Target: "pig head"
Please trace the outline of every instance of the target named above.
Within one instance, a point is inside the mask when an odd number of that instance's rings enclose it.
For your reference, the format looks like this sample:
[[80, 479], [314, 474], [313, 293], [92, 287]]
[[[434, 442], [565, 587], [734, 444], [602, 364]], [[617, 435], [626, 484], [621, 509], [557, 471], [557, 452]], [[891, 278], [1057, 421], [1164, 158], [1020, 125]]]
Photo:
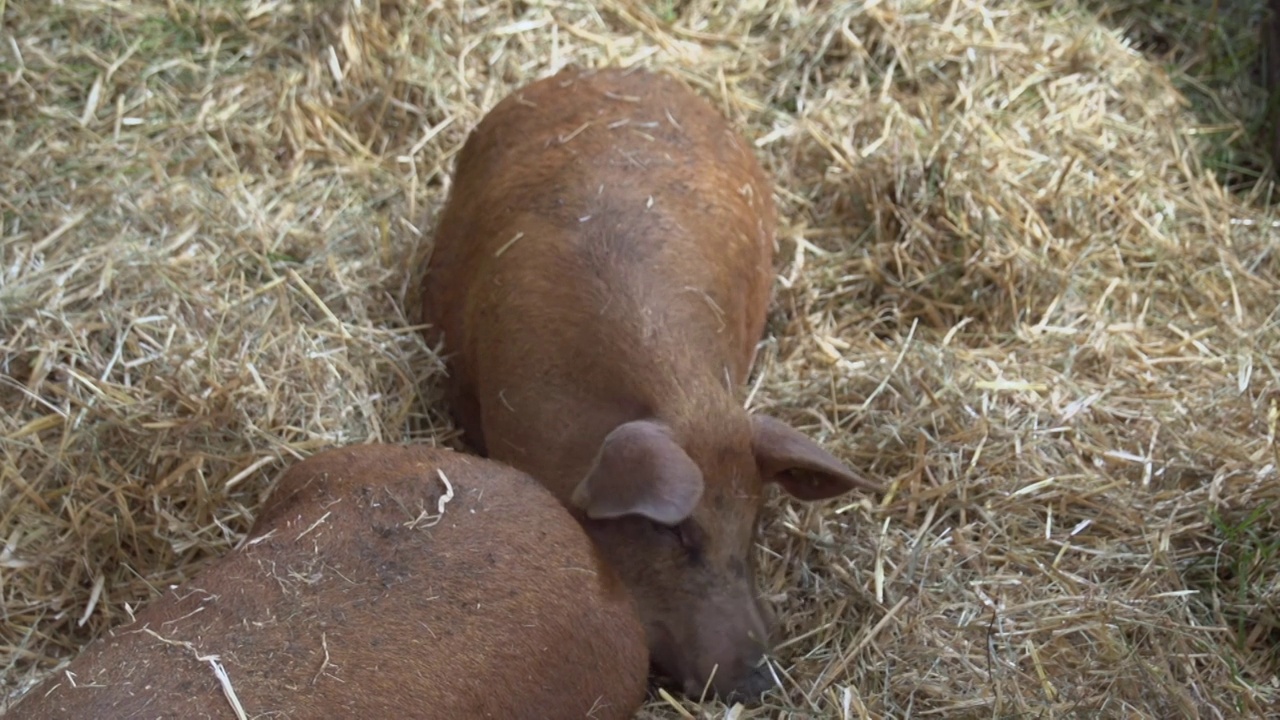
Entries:
[[677, 426], [654, 420], [636, 420], [619, 425], [606, 436], [590, 469], [573, 492], [571, 502], [605, 557], [631, 589], [648, 632], [652, 662], [660, 672], [676, 680], [688, 696], [718, 695], [727, 700], [756, 698], [774, 683], [764, 659], [771, 646], [771, 620], [758, 600], [754, 548], [766, 483], [776, 483], [793, 496], [807, 501], [830, 498], [867, 483], [807, 437], [772, 417], [728, 410], [720, 420], [726, 430], [709, 444], [704, 435], [681, 435]]

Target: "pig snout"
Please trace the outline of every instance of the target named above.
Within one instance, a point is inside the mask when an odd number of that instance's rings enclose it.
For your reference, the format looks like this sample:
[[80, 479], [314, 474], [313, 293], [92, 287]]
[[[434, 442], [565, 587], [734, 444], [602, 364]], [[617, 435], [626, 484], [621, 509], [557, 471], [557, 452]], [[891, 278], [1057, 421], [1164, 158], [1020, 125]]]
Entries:
[[[738, 601], [733, 607], [704, 620], [700, 629], [704, 637], [705, 654], [700, 658], [698, 675], [692, 679], [697, 687], [688, 687], [690, 678], [686, 678], [686, 694], [697, 696], [704, 691], [709, 680], [711, 689], [725, 701], [752, 701], [757, 699], [775, 683], [765, 661], [765, 656], [769, 649], [769, 630], [754, 598], [744, 592], [747, 597]], [[726, 622], [727, 617], [736, 617], [736, 622]]]
[[683, 642], [670, 630], [660, 633], [659, 647], [653, 649], [655, 664], [681, 686], [686, 696], [691, 698], [718, 697], [727, 702], [756, 700], [774, 685], [774, 678], [765, 661], [769, 648], [769, 627], [760, 608], [752, 596], [744, 590], [737, 598], [712, 603], [691, 615], [692, 627], [685, 628], [687, 639]]

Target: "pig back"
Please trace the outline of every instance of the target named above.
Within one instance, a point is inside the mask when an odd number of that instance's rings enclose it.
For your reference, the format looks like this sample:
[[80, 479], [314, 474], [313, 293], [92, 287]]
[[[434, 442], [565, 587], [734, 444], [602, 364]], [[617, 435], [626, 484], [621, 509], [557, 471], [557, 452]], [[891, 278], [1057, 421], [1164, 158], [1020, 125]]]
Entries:
[[[771, 290], [776, 215], [769, 181], [749, 146], [708, 101], [669, 75], [638, 70], [571, 68], [517, 90], [499, 102], [473, 131], [460, 153], [449, 198], [438, 224], [424, 282], [424, 319], [434, 325], [428, 336], [463, 356], [454, 365], [461, 384], [467, 384], [478, 363], [503, 365], [505, 356], [553, 382], [561, 354], [583, 356], [584, 343], [621, 349], [667, 342], [698, 347], [700, 362], [740, 382], [746, 378], [763, 327]], [[652, 327], [679, 328], [668, 337], [644, 337]], [[649, 327], [636, 321], [640, 313], [653, 317]], [[596, 381], [616, 385], [626, 379], [600, 377]]]
[[365, 445], [323, 452], [287, 470], [243, 547], [215, 560], [193, 579], [147, 604], [135, 620], [92, 643], [69, 667], [30, 692], [7, 716], [15, 718], [234, 718], [209, 658], [217, 658], [227, 675], [226, 683], [250, 717], [563, 718], [631, 717], [643, 698], [648, 663], [643, 633], [624, 590], [597, 559], [589, 540], [553, 497], [525, 475], [497, 463], [435, 448]]

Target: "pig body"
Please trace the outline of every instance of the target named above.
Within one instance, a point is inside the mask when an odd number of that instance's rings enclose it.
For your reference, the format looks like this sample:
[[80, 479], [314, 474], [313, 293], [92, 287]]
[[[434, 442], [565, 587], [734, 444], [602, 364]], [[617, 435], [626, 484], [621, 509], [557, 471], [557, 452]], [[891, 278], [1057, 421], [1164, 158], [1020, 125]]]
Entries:
[[747, 415], [737, 392], [751, 369], [771, 294], [775, 214], [770, 184], [747, 144], [706, 101], [669, 76], [641, 71], [570, 69], [527, 86], [498, 103], [471, 134], [460, 154], [450, 195], [439, 221], [422, 288], [428, 340], [443, 345], [449, 376], [447, 391], [454, 416], [473, 448], [531, 473], [572, 509], [633, 593], [647, 630], [653, 664], [697, 698], [706, 687], [727, 697], [755, 697], [771, 683], [760, 662], [769, 646], [767, 624], [756, 597], [753, 544], [765, 483], [775, 482], [800, 499], [830, 498], [858, 485], [875, 488], [802, 434], [773, 418]]
[[[131, 719], [235, 717], [206, 656], [216, 656], [249, 718], [630, 718], [643, 700], [648, 666], [643, 630], [625, 590], [600, 561], [588, 537], [548, 492], [525, 475], [494, 462], [446, 450], [368, 444], [323, 452], [289, 468], [263, 509], [247, 544], [212, 563], [192, 580], [147, 604], [132, 622], [91, 643], [69, 666], [29, 692], [5, 717], [47, 720], [93, 718]], [[454, 493], [437, 522], [440, 497], [446, 492], [442, 471]]]

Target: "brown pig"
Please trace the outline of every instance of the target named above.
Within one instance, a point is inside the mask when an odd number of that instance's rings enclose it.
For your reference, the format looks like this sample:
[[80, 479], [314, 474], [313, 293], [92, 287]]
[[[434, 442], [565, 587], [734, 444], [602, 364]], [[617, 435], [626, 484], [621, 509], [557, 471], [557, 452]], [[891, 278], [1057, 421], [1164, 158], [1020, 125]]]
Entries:
[[645, 697], [648, 663], [644, 631], [627, 592], [599, 557], [589, 538], [552, 495], [526, 475], [496, 462], [443, 449], [367, 444], [322, 452], [288, 469], [264, 507], [246, 543], [208, 566], [191, 580], [147, 604], [130, 623], [113, 630], [19, 701], [6, 718], [75, 719], [235, 718], [234, 701], [248, 718], [440, 718], [619, 719], [632, 717]]
[[634, 595], [644, 621], [654, 668], [681, 683], [686, 693], [697, 698], [708, 688], [724, 697], [754, 699], [773, 682], [762, 660], [771, 644], [755, 586], [753, 546], [766, 483], [775, 483], [802, 501], [831, 498], [858, 486], [877, 490], [809, 438], [775, 418], [748, 415], [738, 394], [751, 368], [771, 297], [775, 215], [770, 184], [748, 145], [706, 101], [670, 76], [637, 70], [568, 70], [520, 89], [496, 105], [470, 135], [458, 158], [454, 183], [438, 225], [421, 288], [428, 340], [445, 348], [448, 402], [469, 443], [482, 454], [508, 462], [542, 481], [575, 513]]

